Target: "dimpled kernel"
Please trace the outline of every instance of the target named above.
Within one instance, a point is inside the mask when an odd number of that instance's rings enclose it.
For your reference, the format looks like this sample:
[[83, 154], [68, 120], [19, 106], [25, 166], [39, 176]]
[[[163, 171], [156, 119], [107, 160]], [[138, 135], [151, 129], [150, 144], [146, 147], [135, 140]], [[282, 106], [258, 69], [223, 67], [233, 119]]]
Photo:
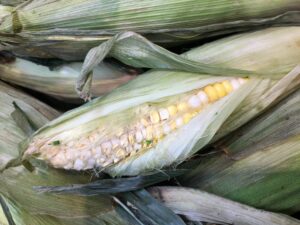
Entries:
[[162, 121], [165, 120], [169, 119], [169, 113], [167, 109], [162, 108], [158, 110], [160, 111], [159, 112], [160, 118]]
[[160, 120], [159, 113], [156, 111], [151, 111], [150, 114], [150, 119], [152, 123], [158, 123]]
[[172, 116], [176, 115], [177, 111], [177, 107], [174, 105], [170, 105], [172, 106], [168, 106], [167, 110], [168, 110], [170, 116]]
[[218, 99], [218, 95], [217, 92], [214, 87], [209, 85], [210, 86], [206, 86], [204, 89], [204, 91], [207, 95], [210, 101], [213, 102], [211, 101], [216, 101]]
[[222, 84], [225, 89], [227, 94], [231, 93], [233, 89], [231, 83], [227, 80], [226, 80], [222, 82]]
[[194, 95], [190, 97], [188, 101], [189, 105], [193, 108], [197, 108], [201, 106], [201, 102], [200, 98], [196, 95]]
[[201, 101], [202, 104], [204, 105], [209, 103], [209, 101], [208, 97], [205, 92], [201, 90], [201, 91], [198, 92], [197, 95]]

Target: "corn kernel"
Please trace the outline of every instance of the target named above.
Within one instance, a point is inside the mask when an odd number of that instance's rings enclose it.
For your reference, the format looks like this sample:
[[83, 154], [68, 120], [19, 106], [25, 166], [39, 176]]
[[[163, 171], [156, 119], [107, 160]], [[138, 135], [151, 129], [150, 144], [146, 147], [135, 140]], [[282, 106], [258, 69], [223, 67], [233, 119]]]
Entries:
[[147, 140], [151, 140], [153, 137], [153, 127], [152, 126], [148, 126], [146, 129], [147, 136], [146, 137]]
[[175, 121], [171, 121], [170, 124], [171, 130], [175, 130], [176, 128], [176, 122]]
[[225, 89], [227, 93], [227, 94], [231, 93], [233, 89], [231, 83], [230, 82], [226, 80], [227, 81], [223, 81], [222, 84]]
[[187, 110], [188, 108], [188, 107], [187, 103], [183, 102], [182, 102], [178, 104], [177, 107], [177, 108], [179, 112], [183, 112]]
[[225, 96], [227, 95], [225, 94], [227, 94], [225, 89], [222, 84], [218, 83], [214, 84], [213, 86], [217, 92], [219, 98], [221, 98]]
[[199, 91], [197, 94], [197, 95], [201, 101], [202, 105], [208, 104], [209, 100], [208, 97], [204, 91]]
[[170, 115], [171, 116], [172, 116], [176, 115], [177, 111], [177, 107], [175, 105], [171, 105], [167, 108]]
[[151, 111], [150, 114], [150, 119], [152, 123], [158, 123], [160, 120], [159, 113], [156, 111]]
[[204, 88], [204, 92], [206, 93], [208, 97], [211, 102], [214, 101], [216, 101], [218, 99], [218, 95], [216, 89], [212, 86], [208, 85], [210, 86], [208, 86]]
[[188, 101], [189, 105], [193, 108], [197, 108], [201, 106], [201, 102], [200, 98], [196, 95], [194, 95], [190, 97]]
[[165, 120], [169, 119], [169, 113], [167, 109], [161, 108], [160, 110], [159, 108], [159, 112], [160, 118], [161, 120]]
[[186, 125], [192, 118], [192, 114], [188, 113], [187, 113], [183, 115], [183, 121]]
[[233, 79], [229, 82], [231, 83], [234, 90], [238, 89], [240, 86], [240, 84], [237, 79]]

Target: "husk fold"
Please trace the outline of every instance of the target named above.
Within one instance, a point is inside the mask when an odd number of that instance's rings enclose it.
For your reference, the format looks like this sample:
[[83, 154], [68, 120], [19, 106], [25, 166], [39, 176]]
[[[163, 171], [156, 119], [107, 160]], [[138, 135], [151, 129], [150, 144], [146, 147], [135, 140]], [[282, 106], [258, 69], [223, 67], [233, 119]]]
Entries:
[[[15, 59], [8, 62], [0, 64], [0, 79], [15, 84], [50, 95], [71, 102], [81, 102], [75, 90], [74, 85], [79, 75], [82, 63], [77, 62], [69, 63], [65, 63], [53, 67], [39, 64], [20, 58]], [[93, 84], [91, 88], [94, 96], [98, 97], [131, 80], [138, 74], [137, 70], [123, 66], [122, 65], [110, 62], [103, 62], [94, 69], [94, 77]]]
[[[227, 134], [260, 113], [291, 90], [299, 85], [299, 67], [295, 67], [298, 62], [297, 42], [299, 29], [295, 27], [290, 28], [278, 28], [264, 30], [253, 34], [253, 46], [258, 48], [251, 48], [245, 46], [236, 50], [242, 54], [237, 58], [231, 57], [235, 54], [230, 47], [226, 54], [222, 52], [218, 58], [223, 60], [224, 64], [239, 68], [266, 71], [275, 69], [275, 59], [278, 64], [276, 68], [280, 70], [281, 74], [268, 73], [268, 78], [252, 78], [237, 91], [220, 100], [206, 109], [192, 120], [189, 124], [167, 136], [164, 140], [160, 141], [156, 147], [128, 158], [106, 169], [107, 172], [114, 176], [127, 175], [136, 175], [142, 172], [180, 163], [211, 142], [217, 131], [223, 135]], [[153, 70], [121, 87], [100, 99], [96, 99], [85, 105], [69, 112], [48, 124], [35, 133], [32, 139], [37, 140], [51, 137], [57, 134], [62, 134], [66, 131], [70, 132], [74, 130], [84, 136], [84, 131], [92, 121], [105, 120], [113, 115], [147, 102], [156, 102], [163, 98], [206, 86], [211, 83], [224, 80], [229, 78], [219, 76], [215, 77], [193, 73], [171, 71]], [[257, 109], [251, 112], [251, 116], [245, 115], [245, 119], [240, 121], [228, 130], [223, 131], [219, 129], [238, 107], [238, 105], [249, 105]], [[227, 42], [234, 46], [234, 42], [240, 43], [243, 38], [249, 40], [247, 34], [218, 41], [214, 44], [210, 44], [211, 51], [205, 50], [212, 53], [219, 49]], [[260, 40], [271, 38], [277, 44], [281, 43], [279, 47], [282, 54], [268, 54], [274, 52], [274, 45], [270, 44], [267, 48], [257, 46]], [[189, 57], [196, 59], [197, 51], [201, 55], [201, 47], [192, 51]], [[289, 45], [283, 37], [289, 29], [296, 31], [288, 35]], [[285, 76], [284, 70], [293, 70]], [[254, 63], [247, 64], [250, 57]], [[262, 108], [258, 106], [266, 101]], [[286, 60], [280, 60], [281, 55]], [[208, 58], [210, 54], [205, 54]], [[124, 114], [124, 119], [128, 116]]]
[[219, 152], [202, 157], [195, 164], [199, 166], [179, 179], [182, 185], [204, 190], [245, 204], [264, 209], [292, 214], [299, 210], [299, 193], [300, 180], [299, 176], [300, 154], [300, 92], [299, 89], [288, 97], [259, 117], [233, 133], [230, 137], [226, 137], [214, 144], [215, 148], [213, 151], [226, 150], [227, 154]]
[[[57, 225], [76, 224], [80, 225], [95, 224], [128, 224], [115, 213], [110, 196], [87, 197], [83, 197], [46, 195], [42, 196], [33, 190], [33, 186], [49, 184], [50, 185], [65, 185], [75, 183], [86, 183], [90, 181], [90, 176], [85, 176], [81, 174], [65, 173], [61, 171], [51, 169], [44, 165], [34, 161], [30, 161], [34, 166], [34, 170], [30, 171], [22, 165], [15, 167], [8, 168], [0, 173], [0, 195], [3, 196], [12, 214], [16, 224], [21, 225], [52, 225]], [[26, 138], [26, 134], [22, 130], [17, 124], [11, 115], [15, 110], [13, 103], [14, 102], [19, 106], [30, 120], [38, 127], [42, 126], [48, 119], [52, 119], [58, 115], [56, 111], [42, 103], [0, 82], [0, 103], [1, 107], [0, 120], [0, 164], [2, 168], [11, 160], [18, 157], [19, 151], [18, 146], [21, 141]]]
[[235, 32], [247, 31], [251, 29], [269, 26], [288, 25], [299, 24], [300, 19], [299, 12], [299, 0], [274, 0], [270, 1], [257, 0], [253, 3], [245, 0], [235, 3], [229, 0], [200, 1], [192, 0], [173, 0], [166, 2], [159, 0], [150, 0], [138, 2], [131, 0], [122, 0], [104, 1], [92, 0], [42, 1], [34, 0], [17, 7], [11, 15], [5, 17], [0, 24], [0, 31], [1, 49], [12, 49], [20, 54], [38, 57], [56, 57], [68, 60], [74, 60], [83, 59], [89, 49], [110, 38], [121, 31], [134, 31], [146, 36], [151, 40], [160, 44], [175, 44], [217, 35], [222, 35]]

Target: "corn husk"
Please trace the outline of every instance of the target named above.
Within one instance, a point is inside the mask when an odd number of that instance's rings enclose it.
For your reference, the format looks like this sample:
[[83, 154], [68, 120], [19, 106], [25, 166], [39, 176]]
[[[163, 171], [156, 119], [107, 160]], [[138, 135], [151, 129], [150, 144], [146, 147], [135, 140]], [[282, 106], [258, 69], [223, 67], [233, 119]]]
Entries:
[[88, 50], [122, 31], [133, 31], [143, 34], [153, 41], [162, 44], [178, 44], [189, 41], [216, 35], [221, 35], [241, 31], [247, 31], [254, 28], [262, 28], [269, 26], [299, 24], [299, 0], [274, 0], [270, 2], [259, 0], [254, 2], [244, 1], [234, 4], [228, 0], [201, 1], [189, 0], [173, 0], [166, 3], [159, 0], [138, 2], [125, 0], [115, 0], [111, 2], [92, 0], [85, 1], [81, 0], [55, 1], [50, 0], [42, 1], [34, 0], [17, 7], [11, 15], [4, 17], [0, 25], [1, 49], [13, 49], [21, 54], [42, 57], [56, 57], [68, 60], [74, 60], [83, 59]]
[[20, 4], [25, 2], [27, 0], [0, 0], [0, 4], [3, 5], [12, 6], [16, 6]]
[[[252, 112], [250, 118], [247, 114], [246, 119], [234, 126], [239, 126], [258, 114], [294, 88], [299, 86], [299, 67], [295, 67], [288, 75], [282, 74], [280, 81], [277, 73], [273, 76], [269, 74], [269, 79], [252, 78], [239, 89], [206, 108], [186, 125], [168, 135], [155, 146], [146, 151], [142, 151], [119, 162], [102, 169], [114, 176], [127, 175], [136, 175], [143, 172], [171, 165], [177, 165], [208, 144], [219, 130], [222, 124], [228, 119], [241, 103], [245, 105], [251, 104], [251, 106], [258, 109]], [[44, 143], [45, 140], [50, 142], [58, 140], [64, 142], [69, 135], [84, 137], [97, 126], [97, 122], [110, 124], [110, 129], [117, 129], [128, 124], [136, 117], [135, 108], [143, 104], [155, 104], [165, 98], [203, 87], [209, 84], [222, 81], [229, 78], [220, 76], [212, 77], [194, 73], [153, 70], [117, 89], [101, 99], [97, 99], [81, 107], [71, 111], [51, 122], [35, 133], [29, 143], [37, 155], [40, 153], [38, 147], [35, 147], [35, 143]], [[228, 60], [227, 65], [240, 67], [251, 58], [252, 60], [257, 59], [256, 63], [244, 67], [255, 71], [257, 67], [262, 71], [275, 70], [273, 60], [277, 59], [278, 68], [292, 69], [299, 61], [294, 57], [300, 52], [295, 48], [289, 48], [290, 44], [295, 42], [300, 37], [289, 36], [293, 41], [286, 43], [285, 39], [279, 38], [287, 34], [279, 29], [266, 30], [255, 34], [264, 36], [268, 32], [279, 35], [278, 40], [274, 34], [270, 40], [280, 44], [281, 54], [269, 54], [268, 50], [273, 53], [273, 47], [260, 52], [259, 45], [250, 51], [243, 51], [237, 48], [237, 52], [245, 53], [236, 60]], [[234, 54], [230, 51], [227, 55], [222, 51], [222, 59], [229, 58]], [[237, 42], [244, 38], [248, 39], [248, 35], [235, 37]], [[30, 157], [33, 151], [29, 150], [24, 158]], [[218, 42], [210, 48], [218, 49]], [[234, 38], [229, 40], [230, 45], [234, 45]], [[258, 52], [262, 56], [254, 59]], [[281, 29], [292, 29], [296, 31], [297, 27]], [[197, 50], [194, 50], [192, 55], [196, 55]], [[281, 55], [285, 60], [278, 60]], [[225, 41], [220, 43], [224, 46]], [[201, 54], [201, 47], [198, 52]], [[40, 159], [46, 160], [42, 156]], [[265, 63], [260, 64], [261, 60]], [[294, 32], [290, 35], [298, 33]]]
[[256, 207], [274, 211], [283, 212], [291, 214], [299, 211], [299, 193], [300, 178], [299, 174], [300, 146], [300, 128], [299, 124], [300, 96], [300, 90], [294, 93], [264, 114], [250, 123], [238, 130], [228, 137], [216, 143], [213, 151], [226, 150], [227, 155], [220, 152], [206, 156], [196, 162], [198, 166], [191, 172], [182, 177], [181, 184], [187, 186], [197, 188]]
[[[90, 175], [85, 176], [78, 174], [66, 173], [49, 169], [41, 164], [34, 164], [35, 169], [31, 172], [22, 165], [17, 167], [6, 169], [0, 173], [0, 193], [4, 198], [17, 225], [23, 225], [57, 225], [76, 224], [80, 225], [105, 224], [128, 224], [116, 214], [112, 205], [111, 198], [107, 196], [87, 197], [42, 195], [33, 190], [33, 186], [45, 184], [54, 185], [70, 184], [75, 182], [84, 183], [90, 181]], [[32, 123], [38, 127], [59, 114], [51, 108], [40, 102], [0, 82], [0, 102], [1, 106], [0, 121], [1, 130], [0, 131], [0, 164], [3, 168], [12, 158], [16, 158], [19, 152], [18, 147], [19, 142], [27, 136], [17, 123], [12, 114], [15, 110], [13, 104], [14, 101], [23, 111]]]
[[195, 221], [206, 222], [220, 224], [265, 225], [265, 224], [272, 225], [284, 225], [282, 224], [296, 225], [300, 223], [300, 221], [288, 216], [255, 209], [251, 207], [228, 200], [206, 192], [190, 188], [159, 186], [150, 188], [150, 193], [172, 210], [177, 214], [185, 216], [188, 220]]
[[[75, 86], [74, 85], [80, 73], [82, 63], [77, 62], [67, 63], [54, 67], [43, 66], [21, 58], [16, 58], [14, 61], [0, 64], [0, 79], [15, 84], [53, 96], [57, 98], [64, 99], [65, 101], [80, 102], [78, 95], [75, 90]], [[98, 66], [94, 70], [93, 83], [91, 88], [94, 96], [100, 96], [127, 82], [135, 77], [138, 72], [132, 68], [132, 69], [113, 63], [107, 63], [105, 62]]]

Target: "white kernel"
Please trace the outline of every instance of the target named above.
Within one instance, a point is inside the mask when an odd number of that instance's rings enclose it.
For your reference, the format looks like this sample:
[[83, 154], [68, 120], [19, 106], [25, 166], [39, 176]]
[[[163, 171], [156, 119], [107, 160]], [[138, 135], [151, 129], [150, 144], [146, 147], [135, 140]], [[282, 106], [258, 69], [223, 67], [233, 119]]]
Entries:
[[138, 130], [139, 131], [136, 131], [135, 137], [137, 142], [139, 143], [142, 142], [143, 138], [142, 132]]
[[169, 113], [167, 109], [161, 108], [160, 110], [159, 108], [159, 112], [160, 118], [161, 120], [165, 120], [169, 119]]
[[101, 145], [102, 149], [111, 149], [112, 147], [112, 143], [109, 141], [105, 142], [104, 141]]
[[147, 132], [145, 127], [143, 127], [142, 126], [141, 131], [143, 138], [144, 140], [147, 136]]
[[175, 123], [176, 121], [176, 125], [178, 128], [182, 126], [183, 124], [183, 118], [182, 117], [178, 117], [178, 119], [177, 117]]
[[52, 163], [54, 167], [61, 167], [65, 165], [67, 161], [64, 153], [63, 152], [59, 152], [51, 161], [51, 163]]
[[166, 123], [163, 127], [163, 130], [164, 134], [169, 134], [171, 131], [171, 127], [167, 124]]
[[142, 147], [142, 145], [140, 144], [135, 143], [133, 147], [134, 150], [137, 151], [141, 149]]
[[78, 170], [82, 170], [84, 168], [84, 164], [82, 160], [78, 159], [77, 159], [74, 164], [74, 169], [80, 171]]
[[98, 146], [92, 149], [92, 153], [95, 155], [101, 155], [102, 153], [101, 148], [102, 147]]
[[199, 98], [202, 104], [207, 104], [209, 101], [208, 97], [204, 91], [199, 91], [197, 94], [197, 95]]
[[194, 95], [190, 97], [188, 101], [189, 105], [193, 108], [197, 108], [200, 107], [201, 103], [201, 102], [200, 98], [196, 95]]
[[93, 159], [89, 159], [87, 163], [87, 169], [91, 169], [94, 168], [96, 161]]
[[113, 138], [111, 141], [113, 149], [114, 148], [115, 148], [119, 146], [120, 144], [120, 140], [116, 138]]
[[121, 146], [126, 147], [128, 144], [128, 138], [126, 134], [123, 134], [120, 138], [120, 142]]
[[237, 90], [240, 86], [240, 84], [237, 79], [234, 79], [230, 80], [230, 81], [234, 90]]

